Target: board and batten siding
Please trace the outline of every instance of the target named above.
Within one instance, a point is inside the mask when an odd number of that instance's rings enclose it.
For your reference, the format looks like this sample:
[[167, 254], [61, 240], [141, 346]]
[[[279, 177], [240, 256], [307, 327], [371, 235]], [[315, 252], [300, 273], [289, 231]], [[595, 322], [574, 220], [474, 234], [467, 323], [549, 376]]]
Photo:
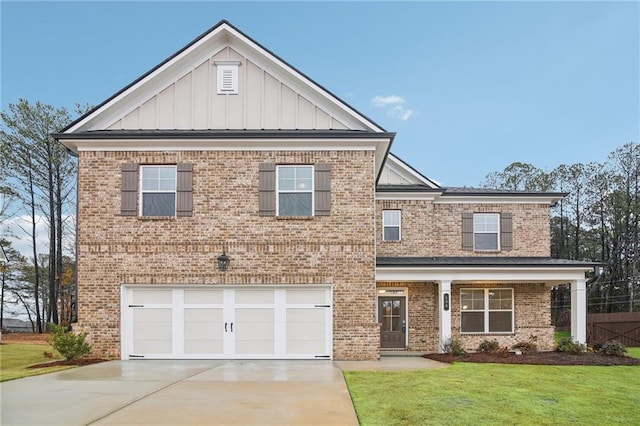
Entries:
[[[227, 47], [190, 71], [111, 125], [108, 130], [165, 129], [259, 129], [346, 130], [347, 126], [275, 77], [231, 48]], [[215, 61], [230, 61], [238, 61], [238, 94], [217, 94], [217, 75]]]

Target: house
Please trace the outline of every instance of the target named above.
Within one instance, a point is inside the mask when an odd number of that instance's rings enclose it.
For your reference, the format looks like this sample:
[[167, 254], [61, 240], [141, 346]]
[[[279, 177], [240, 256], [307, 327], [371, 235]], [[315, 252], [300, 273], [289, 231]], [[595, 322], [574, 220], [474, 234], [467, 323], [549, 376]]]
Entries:
[[549, 207], [563, 196], [556, 193], [531, 193], [443, 188], [389, 152], [395, 134], [387, 131], [224, 20], [197, 39], [54, 136], [78, 156], [78, 331], [87, 332], [95, 352], [107, 358], [195, 358], [378, 359], [382, 350], [439, 351], [450, 338], [460, 339], [471, 349], [484, 339], [496, 339], [506, 345], [536, 336], [542, 348], [551, 348], [550, 287], [559, 283], [572, 283], [573, 336], [585, 342], [585, 272], [593, 268], [589, 263], [550, 259]]

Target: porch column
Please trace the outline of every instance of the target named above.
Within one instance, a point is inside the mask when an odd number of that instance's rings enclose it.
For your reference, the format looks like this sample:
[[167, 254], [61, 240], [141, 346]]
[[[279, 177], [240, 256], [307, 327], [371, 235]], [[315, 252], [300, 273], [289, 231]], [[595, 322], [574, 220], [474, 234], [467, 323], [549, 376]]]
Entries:
[[451, 308], [452, 304], [451, 297], [451, 280], [447, 281], [438, 281], [439, 291], [439, 300], [438, 304], [440, 313], [439, 318], [439, 346], [438, 350], [441, 354], [443, 351], [443, 345], [451, 339], [451, 331], [452, 327], [451, 322]]
[[587, 311], [586, 292], [586, 279], [580, 279], [571, 283], [571, 337], [576, 341], [582, 343], [586, 343], [586, 334], [587, 320], [586, 315]]

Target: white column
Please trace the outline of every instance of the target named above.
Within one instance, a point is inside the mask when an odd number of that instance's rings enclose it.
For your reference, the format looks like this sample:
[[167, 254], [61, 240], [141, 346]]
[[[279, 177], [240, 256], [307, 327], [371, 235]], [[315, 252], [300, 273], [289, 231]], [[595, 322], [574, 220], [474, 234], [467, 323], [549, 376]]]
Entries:
[[580, 279], [571, 283], [571, 335], [574, 340], [582, 343], [586, 343], [587, 314], [586, 287], [586, 279]]
[[443, 345], [451, 339], [451, 311], [452, 307], [451, 292], [451, 281], [441, 281], [438, 283], [439, 287], [439, 300], [438, 304], [440, 313], [439, 318], [439, 346], [438, 351], [442, 353], [443, 351]]

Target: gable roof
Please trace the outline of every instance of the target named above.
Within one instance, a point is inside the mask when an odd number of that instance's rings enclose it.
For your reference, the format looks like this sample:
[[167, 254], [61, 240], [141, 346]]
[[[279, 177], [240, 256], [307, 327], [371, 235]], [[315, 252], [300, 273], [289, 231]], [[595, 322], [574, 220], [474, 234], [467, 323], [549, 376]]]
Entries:
[[410, 190], [411, 188], [418, 189], [435, 190], [440, 189], [440, 185], [422, 174], [398, 157], [389, 152], [385, 164], [378, 183], [379, 189], [396, 187]]
[[[136, 127], [118, 126], [118, 120], [122, 120], [173, 85], [207, 61], [213, 62], [215, 54], [240, 56], [253, 64], [257, 64], [269, 78], [274, 78], [281, 83], [289, 96], [298, 96], [295, 101], [308, 110], [315, 107], [315, 114], [319, 116], [323, 124], [320, 129], [356, 130], [361, 132], [382, 133], [386, 132], [383, 128], [273, 53], [239, 30], [227, 21], [223, 20], [161, 63], [121, 90], [89, 112], [76, 120], [55, 136], [62, 136], [80, 132], [129, 129], [152, 130], [157, 128], [176, 129], [261, 129], [265, 127], [247, 125], [246, 121], [233, 126], [221, 124], [213, 126], [211, 122], [195, 123], [191, 117], [191, 126], [174, 125], [169, 127], [144, 127], [141, 122]], [[312, 124], [284, 123], [289, 126], [277, 128], [288, 130], [311, 129]], [[223, 53], [224, 49], [232, 49]]]

